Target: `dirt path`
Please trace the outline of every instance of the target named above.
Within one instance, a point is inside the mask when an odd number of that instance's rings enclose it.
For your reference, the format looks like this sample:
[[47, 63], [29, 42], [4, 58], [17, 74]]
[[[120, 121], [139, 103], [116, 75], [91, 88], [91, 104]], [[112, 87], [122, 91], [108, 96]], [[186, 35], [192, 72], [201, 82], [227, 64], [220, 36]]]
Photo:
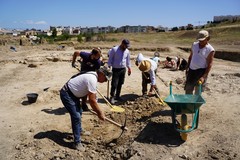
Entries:
[[[217, 59], [214, 60], [214, 66], [208, 81], [208, 90], [202, 94], [206, 102], [200, 109], [199, 128], [189, 133], [187, 142], [183, 142], [180, 138], [179, 133], [172, 128], [170, 107], [165, 107], [159, 104], [157, 99], [153, 97], [145, 98], [141, 97], [141, 74], [133, 63], [132, 74], [130, 77], [126, 76], [126, 81], [122, 90], [122, 98], [127, 101], [119, 106], [126, 109], [128, 132], [127, 130], [117, 142], [112, 141], [120, 135], [121, 129], [107, 122], [100, 122], [96, 117], [89, 113], [84, 113], [83, 118], [83, 125], [85, 129], [91, 132], [91, 136], [83, 136], [83, 143], [86, 148], [86, 152], [81, 153], [72, 149], [71, 144], [72, 140], [70, 121], [69, 115], [61, 103], [59, 96], [59, 90], [70, 77], [78, 71], [72, 68], [69, 61], [74, 50], [69, 47], [64, 51], [50, 50], [46, 50], [40, 47], [21, 47], [18, 52], [9, 51], [7, 48], [1, 48], [0, 77], [0, 91], [1, 95], [0, 100], [0, 117], [1, 121], [0, 126], [0, 159], [77, 159], [240, 159], [239, 149], [240, 145], [239, 130], [240, 132], [240, 98], [239, 100], [240, 88], [239, 84], [240, 78], [240, 72], [239, 74], [240, 63], [236, 63]], [[158, 74], [161, 78], [156, 81], [163, 99], [169, 95], [169, 89], [168, 84], [170, 80], [173, 81], [173, 93], [183, 94], [183, 84], [176, 84], [176, 79], [184, 79], [184, 72], [178, 71], [171, 71], [160, 68]], [[105, 103], [103, 99], [99, 96], [99, 102], [108, 117], [122, 124], [126, 115], [109, 112], [110, 108]], [[179, 55], [186, 58], [189, 54], [175, 48], [171, 48], [169, 53], [161, 53], [162, 61], [166, 55]], [[36, 103], [29, 105], [26, 98], [26, 94], [32, 92], [37, 92], [39, 96]], [[107, 83], [99, 85], [99, 89], [103, 95], [107, 95]], [[149, 56], [153, 54], [152, 52], [142, 51], [144, 55]], [[139, 52], [132, 52], [133, 57]]]

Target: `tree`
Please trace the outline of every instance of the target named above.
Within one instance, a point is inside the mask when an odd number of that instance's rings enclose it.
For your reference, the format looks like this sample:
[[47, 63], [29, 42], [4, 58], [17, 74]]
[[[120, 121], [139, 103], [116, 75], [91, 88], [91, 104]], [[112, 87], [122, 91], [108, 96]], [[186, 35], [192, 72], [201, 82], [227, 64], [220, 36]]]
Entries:
[[172, 31], [178, 31], [178, 27], [174, 27], [173, 26]]
[[79, 34], [77, 37], [77, 41], [81, 43], [83, 41], [82, 36], [83, 38], [82, 34]]
[[52, 36], [53, 38], [57, 37], [57, 31], [55, 27], [52, 31]]

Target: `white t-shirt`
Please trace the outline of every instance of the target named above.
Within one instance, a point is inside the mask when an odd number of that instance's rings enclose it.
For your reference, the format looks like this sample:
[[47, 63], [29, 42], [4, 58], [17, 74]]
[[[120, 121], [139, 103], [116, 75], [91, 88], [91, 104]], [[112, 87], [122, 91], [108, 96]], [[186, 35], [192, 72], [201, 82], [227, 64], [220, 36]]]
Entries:
[[97, 73], [93, 71], [89, 72], [79, 75], [74, 78], [70, 79], [68, 82], [68, 86], [71, 91], [75, 96], [80, 98], [85, 96], [90, 92], [96, 94], [97, 92]]
[[214, 48], [208, 43], [204, 48], [200, 49], [199, 46], [199, 42], [194, 42], [192, 46], [192, 57], [190, 65], [190, 67], [193, 71], [194, 70], [202, 68], [207, 68], [207, 58], [209, 54], [213, 51], [214, 51]]

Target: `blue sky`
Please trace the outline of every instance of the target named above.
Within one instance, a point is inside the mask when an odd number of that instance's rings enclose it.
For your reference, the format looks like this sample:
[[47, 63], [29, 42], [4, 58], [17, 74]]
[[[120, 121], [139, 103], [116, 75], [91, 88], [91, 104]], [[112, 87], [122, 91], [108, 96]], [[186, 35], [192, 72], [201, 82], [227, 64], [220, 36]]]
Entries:
[[199, 24], [204, 24], [208, 21], [213, 21], [213, 16], [230, 15], [240, 15], [240, 0], [163, 0], [118, 0], [120, 1], [112, 0], [44, 0], [0, 0], [0, 28], [14, 28], [29, 29], [33, 28], [40, 29], [49, 29], [49, 26], [70, 26], [75, 27], [79, 26], [84, 27], [91, 27], [100, 26], [98, 27], [109, 26], [118, 27], [126, 25], [150, 25], [156, 27], [160, 25], [166, 27], [184, 26], [188, 24], [198, 25]]

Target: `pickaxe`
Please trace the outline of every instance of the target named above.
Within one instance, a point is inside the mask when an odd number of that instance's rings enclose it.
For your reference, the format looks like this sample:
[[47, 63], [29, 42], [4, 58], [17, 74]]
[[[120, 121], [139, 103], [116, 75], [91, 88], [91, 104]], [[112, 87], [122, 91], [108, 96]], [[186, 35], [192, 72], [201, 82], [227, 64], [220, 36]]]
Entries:
[[[126, 119], [125, 117], [125, 121], [123, 125], [120, 124], [106, 117], [105, 116], [105, 120], [106, 120], [111, 123], [121, 128], [122, 130], [122, 131], [119, 137], [115, 139], [117, 139], [120, 138], [124, 131], [126, 130], [127, 132], [128, 128], [126, 126]], [[97, 115], [97, 113], [90, 109], [89, 111], [95, 115]]]

